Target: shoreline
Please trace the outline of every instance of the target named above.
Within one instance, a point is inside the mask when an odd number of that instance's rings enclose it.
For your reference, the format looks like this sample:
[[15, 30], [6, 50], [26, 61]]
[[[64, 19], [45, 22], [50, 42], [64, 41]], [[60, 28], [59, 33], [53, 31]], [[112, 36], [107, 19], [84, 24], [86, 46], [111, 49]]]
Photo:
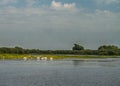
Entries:
[[27, 61], [27, 59], [30, 60], [37, 60], [35, 59], [41, 60], [42, 58], [46, 58], [46, 61], [48, 58], [48, 60], [52, 59], [50, 60], [57, 60], [62, 59], [60, 60], [65, 59], [70, 59], [68, 60], [73, 59], [77, 60], [77, 59], [81, 60], [85, 59], [84, 60], [86, 59], [86, 61], [90, 59], [90, 60], [95, 59], [99, 59], [97, 60], [102, 59], [108, 59], [112, 58], [110, 59], [115, 58], [120, 58], [120, 56], [110, 56], [96, 55], [71, 55], [73, 54], [69, 55], [65, 55], [53, 54], [41, 54], [37, 55], [29, 54], [0, 54], [0, 60], [8, 60], [6, 59], [11, 60], [23, 60], [25, 57]]

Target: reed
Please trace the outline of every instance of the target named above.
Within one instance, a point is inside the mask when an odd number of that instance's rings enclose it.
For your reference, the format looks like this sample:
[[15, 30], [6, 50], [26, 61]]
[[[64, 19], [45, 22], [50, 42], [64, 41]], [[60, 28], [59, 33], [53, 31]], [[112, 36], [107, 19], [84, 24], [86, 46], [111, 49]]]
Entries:
[[87, 59], [88, 57], [88, 59], [92, 58], [90, 59], [95, 58], [117, 58], [120, 56], [109, 56], [95, 55], [62, 55], [52, 54], [54, 55], [49, 54], [45, 55], [47, 54], [38, 55], [26, 54], [0, 54], [0, 59], [4, 59], [13, 60], [21, 60], [25, 57], [27, 57], [27, 59], [33, 60], [37, 58], [38, 57], [42, 58], [43, 57], [47, 57], [49, 60], [51, 58], [56, 59], [60, 59], [73, 58], [82, 58], [85, 59], [83, 58]]

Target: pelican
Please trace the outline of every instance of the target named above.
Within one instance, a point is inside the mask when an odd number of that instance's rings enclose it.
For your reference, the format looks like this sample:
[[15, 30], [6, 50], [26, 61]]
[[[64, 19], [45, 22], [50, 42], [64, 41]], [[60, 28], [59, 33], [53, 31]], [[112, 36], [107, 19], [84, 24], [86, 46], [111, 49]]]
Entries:
[[41, 60], [44, 60], [43, 56], [42, 58], [41, 56]]
[[44, 57], [44, 60], [47, 60], [47, 57]]
[[26, 61], [27, 59], [27, 57], [23, 57], [23, 60]]
[[49, 58], [45, 57], [42, 57], [41, 60], [47, 60]]
[[54, 58], [50, 57], [50, 61], [54, 60], [52, 59]]
[[37, 61], [40, 61], [40, 57], [37, 57]]

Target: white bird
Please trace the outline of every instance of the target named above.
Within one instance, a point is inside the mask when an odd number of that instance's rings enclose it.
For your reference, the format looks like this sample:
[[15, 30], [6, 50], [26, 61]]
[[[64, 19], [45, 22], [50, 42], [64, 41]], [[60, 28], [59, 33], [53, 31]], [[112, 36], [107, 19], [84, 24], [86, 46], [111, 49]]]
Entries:
[[27, 57], [23, 57], [23, 60], [26, 61], [27, 59]]
[[47, 57], [44, 57], [44, 60], [47, 60]]
[[50, 57], [50, 61], [54, 60], [52, 59], [54, 58]]
[[40, 61], [40, 57], [37, 57], [37, 61]]
[[45, 58], [41, 57], [41, 61], [42, 60]]
[[49, 58], [45, 57], [42, 57], [41, 60], [47, 60]]

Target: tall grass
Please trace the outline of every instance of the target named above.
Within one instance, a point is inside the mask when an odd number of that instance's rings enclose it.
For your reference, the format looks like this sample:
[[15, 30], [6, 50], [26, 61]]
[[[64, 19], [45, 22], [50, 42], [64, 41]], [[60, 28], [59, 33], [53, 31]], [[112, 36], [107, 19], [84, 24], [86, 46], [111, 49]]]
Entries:
[[114, 58], [119, 56], [104, 56], [90, 55], [54, 55], [56, 54], [50, 55], [52, 54], [48, 55], [50, 54], [46, 55], [38, 55], [24, 54], [0, 54], [0, 59], [4, 59], [15, 60], [20, 60], [24, 58], [25, 57], [27, 57], [29, 59], [36, 59], [38, 57], [42, 58], [43, 57], [47, 57], [49, 60], [51, 58], [56, 59], [60, 59], [73, 58], [84, 58], [82, 59], [86, 58], [84, 59], [91, 58]]

